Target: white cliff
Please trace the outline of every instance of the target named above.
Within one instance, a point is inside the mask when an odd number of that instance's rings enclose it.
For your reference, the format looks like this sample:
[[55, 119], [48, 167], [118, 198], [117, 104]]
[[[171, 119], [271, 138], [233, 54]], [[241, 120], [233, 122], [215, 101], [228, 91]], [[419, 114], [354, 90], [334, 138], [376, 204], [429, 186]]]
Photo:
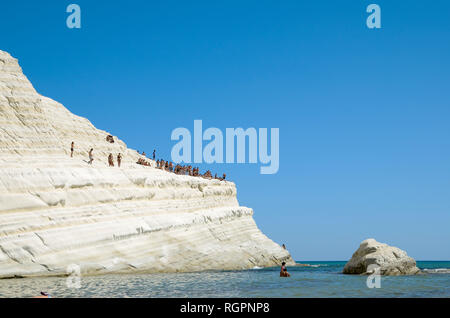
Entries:
[[[259, 231], [252, 217], [253, 210], [238, 205], [235, 183], [180, 175], [136, 164], [140, 156], [116, 137], [113, 144], [106, 142], [107, 132], [96, 129], [87, 119], [76, 116], [59, 103], [37, 93], [22, 71], [17, 61], [6, 52], [0, 51], [0, 278], [53, 275], [65, 275], [68, 265], [80, 265], [82, 274], [99, 274], [115, 272], [164, 272], [244, 269], [256, 266], [277, 266], [283, 261], [293, 264], [290, 254]], [[107, 159], [108, 153], [123, 154], [122, 168], [108, 167]], [[94, 161], [92, 166], [87, 164], [89, 148], [94, 148]], [[75, 144], [74, 158], [70, 158], [70, 144], [73, 140]]]
[[421, 271], [416, 267], [416, 263], [414, 259], [408, 256], [406, 252], [396, 247], [393, 247], [386, 244], [377, 242], [375, 239], [367, 239], [362, 242], [357, 250], [345, 266], [343, 272], [345, 274], [367, 274], [378, 273], [381, 275], [389, 275], [393, 276], [402, 275], [411, 275], [419, 273]]

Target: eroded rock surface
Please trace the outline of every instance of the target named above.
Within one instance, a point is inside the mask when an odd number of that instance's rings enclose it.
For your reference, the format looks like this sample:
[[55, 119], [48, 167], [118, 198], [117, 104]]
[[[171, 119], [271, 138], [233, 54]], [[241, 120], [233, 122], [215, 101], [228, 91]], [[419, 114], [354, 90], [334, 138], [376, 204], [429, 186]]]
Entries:
[[378, 268], [380, 275], [411, 275], [419, 273], [421, 271], [416, 267], [416, 263], [414, 259], [408, 256], [406, 252], [396, 247], [393, 247], [386, 244], [377, 242], [375, 239], [368, 239], [363, 241], [358, 249], [344, 267], [343, 274], [372, 274], [376, 268]]
[[[37, 93], [22, 71], [16, 59], [0, 50], [0, 278], [12, 277], [66, 274], [67, 267], [72, 264], [80, 265], [82, 274], [138, 271], [161, 272], [244, 269], [259, 266], [276, 266], [285, 260], [289, 265], [294, 263], [289, 253], [267, 237], [256, 227], [251, 208], [238, 206], [235, 183], [179, 175], [135, 164], [141, 156], [114, 135], [114, 143], [107, 142], [105, 137], [111, 134], [95, 128], [87, 119], [74, 115], [62, 105]], [[122, 167], [108, 167], [107, 157], [111, 152], [115, 157], [122, 152]], [[94, 148], [94, 161], [92, 166], [87, 164], [89, 148]], [[70, 145], [73, 140], [75, 144], [74, 158], [70, 158]]]

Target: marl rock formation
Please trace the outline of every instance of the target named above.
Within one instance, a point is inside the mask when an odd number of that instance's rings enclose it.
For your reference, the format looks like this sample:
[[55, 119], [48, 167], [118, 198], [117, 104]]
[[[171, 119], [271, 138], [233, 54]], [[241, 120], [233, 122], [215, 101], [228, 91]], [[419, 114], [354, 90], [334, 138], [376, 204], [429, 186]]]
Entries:
[[414, 259], [408, 256], [406, 252], [396, 247], [393, 247], [386, 244], [377, 242], [376, 240], [371, 238], [363, 241], [360, 246], [349, 261], [346, 264], [343, 271], [344, 274], [367, 274], [378, 273], [381, 275], [411, 275], [419, 273], [421, 271], [416, 267], [416, 263]]
[[[263, 234], [255, 225], [252, 209], [238, 205], [235, 183], [180, 175], [156, 169], [153, 161], [147, 159], [154, 167], [135, 164], [141, 156], [114, 136], [114, 144], [105, 140], [110, 133], [95, 128], [87, 119], [74, 115], [58, 102], [37, 93], [22, 71], [16, 59], [0, 50], [0, 278], [54, 275], [66, 275], [73, 264], [79, 266], [83, 275], [119, 272], [164, 272], [249, 269], [258, 266], [278, 266], [283, 261], [294, 264], [290, 254]], [[108, 167], [108, 156], [123, 154], [122, 167]], [[94, 163], [87, 165], [89, 148], [94, 148]], [[70, 145], [73, 140], [75, 144], [74, 157], [70, 158]]]

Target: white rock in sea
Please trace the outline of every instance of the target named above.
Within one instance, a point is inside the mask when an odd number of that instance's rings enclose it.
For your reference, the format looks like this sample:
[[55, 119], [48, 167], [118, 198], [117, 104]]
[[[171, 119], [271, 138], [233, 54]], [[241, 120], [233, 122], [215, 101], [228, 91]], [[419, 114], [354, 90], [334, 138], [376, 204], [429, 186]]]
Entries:
[[[74, 115], [62, 105], [37, 93], [23, 73], [17, 61], [6, 52], [0, 51], [0, 278], [53, 275], [65, 275], [68, 267], [74, 264], [80, 266], [82, 274], [99, 274], [115, 272], [165, 272], [246, 269], [262, 266], [280, 265], [282, 261], [294, 264], [290, 254], [263, 234], [257, 227], [252, 217], [253, 210], [238, 205], [235, 183], [180, 175], [136, 164], [141, 156], [116, 137], [113, 144], [105, 140], [109, 133], [97, 129], [86, 119]], [[107, 157], [110, 153], [123, 155], [122, 167], [108, 167]], [[94, 148], [94, 161], [92, 165], [86, 164], [90, 147]], [[70, 158], [70, 145], [73, 140], [75, 144], [74, 158]]]
[[396, 247], [393, 247], [386, 244], [377, 242], [375, 239], [370, 238], [363, 241], [358, 249], [346, 264], [343, 271], [344, 274], [370, 274], [374, 272], [373, 269], [378, 267], [380, 275], [411, 275], [419, 273], [421, 271], [416, 267], [416, 263], [414, 259], [408, 256], [406, 252]]

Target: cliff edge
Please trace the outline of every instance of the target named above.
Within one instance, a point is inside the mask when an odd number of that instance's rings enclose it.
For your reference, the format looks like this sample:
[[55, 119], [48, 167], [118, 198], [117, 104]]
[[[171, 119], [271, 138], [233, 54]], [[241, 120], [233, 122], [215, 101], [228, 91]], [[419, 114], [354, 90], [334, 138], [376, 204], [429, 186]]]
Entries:
[[[235, 183], [174, 174], [154, 168], [135, 164], [141, 156], [114, 136], [114, 143], [107, 142], [106, 137], [109, 133], [95, 128], [87, 119], [74, 115], [59, 103], [37, 93], [22, 71], [16, 59], [0, 50], [0, 278], [55, 275], [66, 275], [68, 266], [79, 265], [83, 274], [100, 274], [116, 272], [164, 272], [249, 269], [258, 266], [278, 266], [283, 261], [294, 264], [290, 254], [263, 234], [256, 226], [251, 208], [238, 206]], [[123, 154], [122, 167], [108, 167], [107, 158], [109, 153]], [[86, 164], [89, 148], [95, 148], [93, 165]], [[73, 159], [70, 156], [70, 144], [73, 140], [76, 146]]]

